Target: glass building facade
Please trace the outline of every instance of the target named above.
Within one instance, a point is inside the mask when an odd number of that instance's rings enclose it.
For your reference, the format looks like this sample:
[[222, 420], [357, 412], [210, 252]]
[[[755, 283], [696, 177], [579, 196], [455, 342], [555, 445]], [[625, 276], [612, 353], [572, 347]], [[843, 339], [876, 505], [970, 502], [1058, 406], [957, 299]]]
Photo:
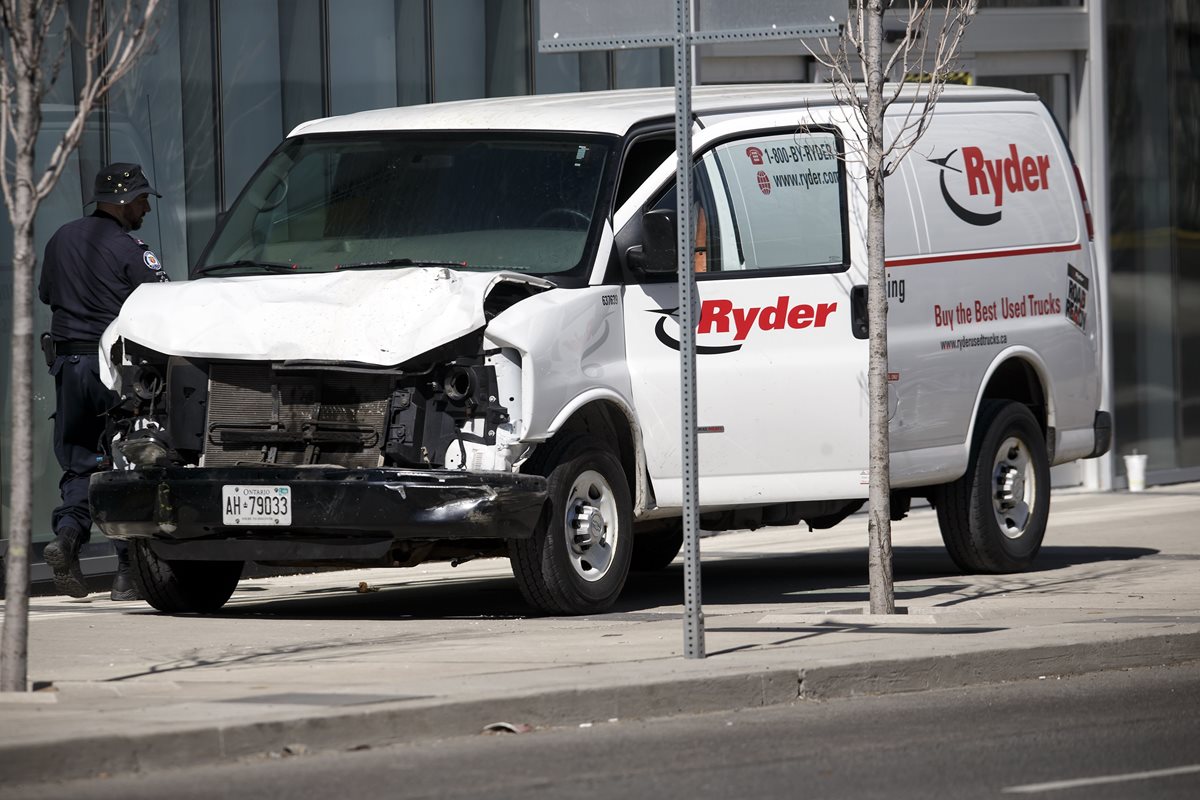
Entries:
[[1114, 391], [1115, 450], [1119, 456], [1136, 451], [1147, 454], [1151, 475], [1200, 477], [1200, 1], [1172, 0], [1145, 4], [1111, 2], [1106, 5], [1110, 219], [1112, 358]]
[[[307, 119], [380, 107], [480, 97], [668, 85], [672, 79], [671, 53], [659, 50], [543, 55], [536, 51], [537, 0], [164, 0], [155, 45], [96, 114], [57, 189], [38, 212], [37, 252], [59, 225], [84, 213], [94, 173], [108, 161], [139, 161], [163, 196], [141, 230], [174, 279], [183, 280], [212, 233], [218, 213], [228, 207], [261, 161], [295, 125]], [[964, 46], [964, 62], [980, 82], [1034, 90], [1044, 97], [1075, 144], [1093, 122], [1081, 109], [1081, 71], [1088, 58], [1088, 17], [1101, 16], [1106, 43], [1107, 162], [1086, 177], [1106, 187], [1111, 245], [1110, 317], [1115, 453], [1148, 452], [1152, 482], [1200, 477], [1200, 131], [1200, 0], [1166, 0], [1149, 4], [1092, 0], [996, 0], [982, 3]], [[701, 81], [806, 80], [815, 74], [801, 44], [773, 44], [755, 52], [717, 47], [701, 49], [697, 70]], [[57, 503], [58, 468], [51, 451], [52, 380], [35, 368], [35, 484], [35, 544], [50, 540], [49, 512]], [[0, 222], [0, 399], [3, 429], [10, 430], [8, 376], [11, 320], [11, 232]], [[68, 54], [60, 80], [47, 100], [39, 152], [44, 159], [68, 122], [79, 70]], [[5, 442], [0, 459], [5, 524], [12, 471]], [[38, 331], [48, 329], [49, 310], [37, 306]], [[1123, 470], [1119, 456], [1108, 462], [1119, 486]], [[66, 0], [73, 15], [82, 12], [82, 0]], [[1050, 35], [1057, 26], [1068, 32], [1057, 41]]]

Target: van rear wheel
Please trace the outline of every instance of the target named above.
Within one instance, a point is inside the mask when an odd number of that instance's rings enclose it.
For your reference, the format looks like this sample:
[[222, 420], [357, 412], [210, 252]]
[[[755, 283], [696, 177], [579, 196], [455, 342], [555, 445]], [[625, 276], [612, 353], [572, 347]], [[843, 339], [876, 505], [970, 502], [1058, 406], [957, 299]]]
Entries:
[[531, 469], [548, 477], [548, 502], [533, 538], [509, 542], [510, 563], [522, 594], [531, 605], [552, 614], [584, 614], [602, 611], [616, 602], [628, 575], [633, 544], [632, 503], [628, 482], [619, 461], [596, 436], [579, 435], [550, 446], [548, 453], [539, 460], [536, 454]]
[[966, 473], [959, 480], [941, 486], [935, 501], [942, 538], [953, 561], [965, 573], [1011, 573], [1029, 569], [1041, 546], [1048, 518], [1050, 495], [1049, 462], [1044, 434], [1032, 412], [1021, 403], [986, 399], [981, 406]]

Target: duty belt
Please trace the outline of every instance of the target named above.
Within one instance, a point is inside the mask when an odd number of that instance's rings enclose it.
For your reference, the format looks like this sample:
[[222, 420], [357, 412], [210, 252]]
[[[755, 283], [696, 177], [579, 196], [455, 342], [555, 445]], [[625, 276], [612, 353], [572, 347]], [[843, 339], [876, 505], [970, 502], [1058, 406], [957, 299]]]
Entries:
[[98, 355], [99, 349], [99, 341], [88, 341], [72, 340], [70, 341], [57, 341], [53, 344], [57, 355]]

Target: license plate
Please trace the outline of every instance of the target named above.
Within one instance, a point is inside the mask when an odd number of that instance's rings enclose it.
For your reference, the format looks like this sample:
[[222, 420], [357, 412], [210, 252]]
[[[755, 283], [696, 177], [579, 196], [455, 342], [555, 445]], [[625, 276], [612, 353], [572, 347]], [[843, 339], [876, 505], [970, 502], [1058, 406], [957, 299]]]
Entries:
[[292, 519], [292, 497], [289, 486], [235, 485], [222, 485], [222, 498], [223, 524], [245, 526], [290, 526]]

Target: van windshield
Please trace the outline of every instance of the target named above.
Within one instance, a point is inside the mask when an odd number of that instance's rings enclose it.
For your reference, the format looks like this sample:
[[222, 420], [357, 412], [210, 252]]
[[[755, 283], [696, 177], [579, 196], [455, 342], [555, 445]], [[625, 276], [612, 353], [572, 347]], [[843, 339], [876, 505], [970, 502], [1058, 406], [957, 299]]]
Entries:
[[314, 272], [430, 265], [482, 270], [508, 270], [549, 275], [583, 268], [594, 218], [599, 217], [607, 164], [616, 137], [547, 134], [403, 133], [306, 136], [289, 139], [268, 159], [234, 204], [193, 275], [257, 274], [267, 272]]

